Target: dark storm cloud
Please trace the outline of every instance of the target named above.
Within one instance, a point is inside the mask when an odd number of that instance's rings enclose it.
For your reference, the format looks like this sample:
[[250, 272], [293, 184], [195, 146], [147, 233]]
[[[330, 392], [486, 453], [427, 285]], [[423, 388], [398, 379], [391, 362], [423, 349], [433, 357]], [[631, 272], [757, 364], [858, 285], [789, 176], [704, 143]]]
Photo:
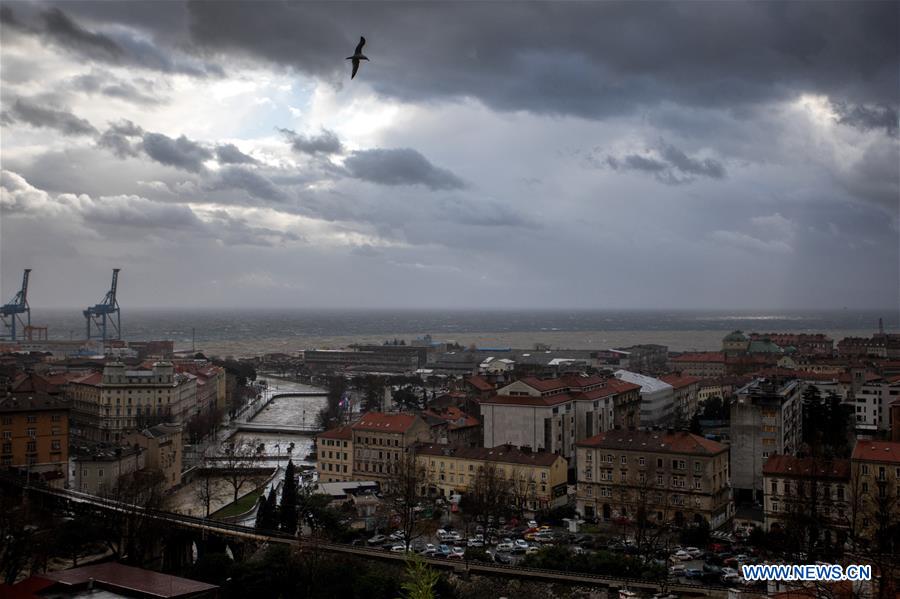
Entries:
[[323, 129], [319, 135], [312, 135], [308, 136], [299, 134], [289, 129], [278, 129], [291, 143], [291, 147], [295, 152], [312, 155], [323, 154], [340, 154], [343, 150], [343, 145], [337, 135], [332, 131]]
[[285, 193], [264, 176], [250, 169], [239, 167], [229, 167], [221, 170], [210, 184], [210, 189], [241, 189], [255, 199], [274, 202], [282, 202], [288, 197]]
[[144, 133], [142, 145], [144, 152], [151, 158], [157, 162], [190, 172], [199, 172], [204, 170], [203, 162], [212, 158], [213, 154], [210, 150], [183, 135], [174, 139], [159, 133]]
[[669, 143], [661, 142], [658, 147], [651, 152], [643, 154], [632, 153], [621, 156], [608, 155], [601, 163], [614, 170], [634, 171], [643, 172], [653, 175], [656, 179], [665, 184], [674, 185], [690, 182], [699, 177], [715, 179], [725, 178], [726, 172], [724, 165], [719, 161], [709, 158], [693, 158], [680, 149]]
[[256, 164], [258, 161], [252, 157], [244, 153], [233, 144], [227, 144], [219, 145], [216, 149], [216, 157], [219, 163], [224, 164]]
[[92, 94], [99, 94], [109, 97], [123, 100], [142, 105], [154, 105], [163, 102], [160, 98], [147, 91], [150, 87], [149, 82], [143, 82], [142, 89], [130, 82], [119, 79], [110, 73], [103, 71], [95, 71], [88, 74], [77, 76], [71, 80], [71, 87]]
[[836, 102], [831, 104], [838, 116], [838, 122], [865, 131], [884, 129], [887, 134], [893, 137], [898, 137], [898, 109], [888, 106], [876, 106], [852, 105], [842, 102]]
[[74, 49], [83, 54], [94, 58], [114, 61], [118, 61], [123, 54], [123, 50], [110, 38], [101, 34], [88, 31], [73, 21], [60, 8], [53, 8], [40, 14], [44, 25], [43, 31], [46, 35], [61, 45]]
[[[40, 36], [60, 48], [92, 61], [113, 65], [129, 65], [169, 73], [179, 73], [200, 77], [225, 75], [220, 65], [205, 61], [200, 57], [186, 54], [183, 48], [173, 51], [170, 45], [157, 44], [120, 27], [109, 32], [92, 31], [75, 20], [61, 8], [53, 7], [31, 15], [27, 14], [34, 11], [34, 5], [15, 3], [16, 10], [27, 15], [23, 19], [9, 6], [3, 6], [2, 22], [20, 32]], [[169, 38], [164, 31], [157, 31], [153, 37]], [[163, 8], [157, 3], [158, 10], [165, 12], [172, 8]], [[67, 2], [61, 5], [68, 8]]]
[[91, 123], [65, 110], [40, 106], [22, 98], [16, 100], [12, 107], [4, 113], [2, 119], [5, 125], [20, 122], [36, 127], [55, 129], [66, 135], [96, 135], [98, 132]]
[[[802, 92], [822, 93], [845, 102], [896, 104], [898, 20], [894, 3], [623, 3], [497, 3], [407, 4], [355, 3], [319, 4], [190, 2], [191, 38], [197, 46], [249, 55], [292, 67], [312, 75], [336, 80], [346, 78], [346, 66], [334, 56], [346, 56], [359, 30], [365, 30], [368, 54], [373, 60], [363, 78], [383, 94], [414, 101], [442, 98], [475, 97], [495, 109], [574, 115], [595, 118], [631, 112], [667, 101], [700, 106], [732, 106], [791, 98]], [[428, 31], [427, 38], [408, 32]]]
[[176, 230], [200, 227], [202, 223], [190, 207], [185, 205], [161, 203], [134, 196], [122, 197], [100, 198], [83, 207], [80, 215], [93, 226], [99, 225], [132, 227], [136, 228]]
[[434, 166], [419, 152], [410, 148], [386, 149], [376, 149], [355, 151], [346, 159], [344, 165], [351, 177], [383, 185], [423, 185], [433, 190], [444, 190], [461, 189], [466, 186], [465, 182], [450, 171]]

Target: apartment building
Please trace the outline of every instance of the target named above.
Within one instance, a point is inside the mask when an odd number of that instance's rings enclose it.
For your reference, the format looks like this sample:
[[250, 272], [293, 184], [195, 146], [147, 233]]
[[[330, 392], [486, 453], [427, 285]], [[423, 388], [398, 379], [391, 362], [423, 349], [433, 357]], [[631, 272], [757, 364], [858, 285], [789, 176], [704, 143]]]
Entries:
[[764, 530], [769, 531], [784, 529], [794, 518], [812, 518], [820, 523], [822, 538], [829, 542], [834, 541], [841, 543], [846, 539], [848, 521], [851, 510], [851, 490], [850, 486], [851, 460], [802, 457], [775, 454], [769, 457], [763, 468], [764, 506]]
[[181, 484], [183, 457], [182, 424], [162, 423], [137, 432], [133, 432], [126, 437], [126, 441], [130, 445], [142, 448], [146, 451], [145, 460], [145, 468], [160, 472], [163, 476], [165, 491]]
[[733, 514], [729, 470], [729, 451], [727, 446], [687, 432], [631, 431], [614, 430], [602, 433], [578, 443], [576, 510], [586, 518], [600, 518], [604, 520], [634, 519], [645, 515], [650, 522], [684, 524], [704, 520], [714, 529], [730, 520]]
[[686, 421], [691, 419], [698, 409], [699, 405], [699, 399], [700, 379], [690, 376], [675, 374], [669, 374], [659, 377], [661, 381], [671, 386], [673, 391], [673, 413], [675, 417]]
[[669, 370], [679, 372], [684, 375], [692, 376], [700, 378], [716, 378], [725, 376], [727, 372], [726, 367], [726, 359], [724, 352], [696, 352], [692, 353], [685, 353], [669, 358]]
[[865, 538], [876, 539], [876, 533], [900, 521], [900, 442], [859, 440], [854, 448], [851, 458], [851, 491], [856, 494], [854, 521], [852, 522], [857, 534]]
[[161, 421], [172, 422], [185, 422], [193, 415], [196, 405], [196, 376], [186, 373], [176, 373], [173, 365], [168, 362], [156, 362], [150, 370], [129, 370], [121, 362], [112, 362], [105, 366], [102, 373], [95, 372], [71, 381], [67, 388], [66, 395], [72, 402], [72, 433], [94, 441], [113, 442], [121, 441], [127, 433]]
[[0, 466], [21, 468], [34, 473], [41, 473], [49, 484], [64, 485], [67, 479], [69, 403], [56, 396], [45, 394], [8, 394], [0, 399]]
[[419, 442], [428, 442], [430, 435], [430, 426], [418, 415], [406, 413], [392, 413], [370, 412], [365, 414], [355, 423], [351, 425], [353, 458], [353, 480], [368, 480], [383, 481], [389, 478], [394, 470], [394, 464], [398, 462], [411, 446]]
[[730, 410], [730, 427], [732, 484], [736, 491], [755, 495], [760, 502], [763, 498], [763, 466], [770, 456], [777, 454], [795, 454], [802, 440], [801, 396], [805, 385], [796, 379], [783, 380], [758, 378], [738, 390]]
[[144, 469], [146, 465], [147, 450], [139, 446], [105, 447], [99, 446], [89, 447], [77, 447], [73, 450], [72, 471], [71, 481], [73, 490], [100, 496], [113, 496], [117, 490], [122, 479]]
[[484, 432], [484, 447], [495, 447], [506, 444], [559, 454], [568, 459], [574, 458], [576, 442], [615, 427], [629, 428], [639, 426], [640, 386], [613, 378], [590, 376], [570, 375], [549, 379], [526, 377], [498, 389], [496, 395], [479, 400]]
[[353, 462], [354, 458], [353, 445], [353, 433], [350, 425], [344, 425], [324, 432], [316, 436], [317, 470], [320, 482], [342, 482], [354, 480]]
[[420, 355], [425, 348], [414, 348], [402, 346], [367, 346], [367, 349], [321, 349], [307, 350], [303, 352], [304, 364], [311, 370], [317, 372], [342, 371], [369, 372], [390, 372], [394, 373], [415, 372], [420, 366]]
[[425, 444], [415, 448], [418, 466], [426, 473], [426, 482], [423, 495], [447, 497], [456, 494], [465, 494], [471, 490], [486, 467], [492, 467], [495, 475], [507, 484], [497, 486], [507, 489], [511, 499], [524, 509], [533, 512], [566, 503], [567, 461], [557, 454], [519, 449], [511, 445], [504, 445], [492, 448], [470, 447], [455, 447], [443, 445]]

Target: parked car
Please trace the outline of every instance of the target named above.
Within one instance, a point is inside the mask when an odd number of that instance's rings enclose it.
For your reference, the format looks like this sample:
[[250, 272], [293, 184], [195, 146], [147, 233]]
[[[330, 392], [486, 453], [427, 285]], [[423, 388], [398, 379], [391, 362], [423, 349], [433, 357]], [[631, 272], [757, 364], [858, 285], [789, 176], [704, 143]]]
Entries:
[[406, 551], [406, 546], [404, 545], [395, 545], [390, 547], [390, 552], [395, 553], [405, 553]]
[[378, 534], [368, 539], [367, 543], [370, 545], [376, 545], [383, 544], [387, 540], [386, 536]]
[[447, 556], [451, 559], [463, 559], [465, 555], [465, 549], [461, 547], [453, 547], [449, 556]]
[[497, 545], [497, 552], [511, 552], [514, 547], [513, 543], [509, 542], [502, 542]]
[[436, 553], [437, 549], [435, 545], [430, 543], [424, 545], [419, 551], [420, 554], [424, 556], [431, 556]]
[[671, 576], [676, 577], [684, 576], [685, 571], [685, 567], [681, 564], [677, 564], [669, 567], [669, 572]]
[[450, 555], [451, 551], [450, 547], [445, 544], [440, 544], [437, 549], [436, 554], [437, 557], [447, 557]]
[[483, 547], [485, 542], [481, 539], [476, 538], [472, 538], [467, 541], [467, 547], [474, 548]]
[[529, 543], [526, 541], [522, 539], [519, 539], [515, 540], [514, 545], [515, 546], [522, 549], [526, 549], [529, 547]]
[[512, 558], [510, 555], [503, 553], [497, 552], [493, 554], [495, 562], [502, 564], [506, 564], [507, 565], [512, 563]]
[[529, 546], [525, 551], [525, 555], [530, 555], [537, 554], [540, 550], [541, 549], [535, 546]]
[[536, 528], [538, 527], [538, 523], [534, 520], [530, 520], [527, 522], [527, 526], [530, 528]]
[[398, 541], [401, 541], [405, 539], [405, 533], [402, 531], [397, 531], [393, 533], [389, 536], [390, 541], [391, 540]]
[[683, 549], [695, 559], [700, 557], [704, 552], [700, 549], [696, 547], [687, 547]]
[[680, 550], [675, 552], [672, 556], [672, 560], [683, 561], [691, 561], [693, 558], [689, 553], [683, 550]]
[[684, 576], [690, 579], [699, 578], [703, 576], [703, 571], [698, 568], [689, 568], [684, 571]]

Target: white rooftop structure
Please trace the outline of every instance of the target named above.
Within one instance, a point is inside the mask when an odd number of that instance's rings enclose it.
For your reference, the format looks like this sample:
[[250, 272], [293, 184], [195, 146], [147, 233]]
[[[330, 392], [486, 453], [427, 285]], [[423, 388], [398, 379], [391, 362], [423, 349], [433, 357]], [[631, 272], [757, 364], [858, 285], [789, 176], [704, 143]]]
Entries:
[[640, 385], [642, 392], [651, 393], [657, 391], [662, 391], [673, 388], [672, 386], [659, 379], [649, 376], [636, 373], [622, 369], [615, 371], [614, 376], [619, 379], [634, 384]]

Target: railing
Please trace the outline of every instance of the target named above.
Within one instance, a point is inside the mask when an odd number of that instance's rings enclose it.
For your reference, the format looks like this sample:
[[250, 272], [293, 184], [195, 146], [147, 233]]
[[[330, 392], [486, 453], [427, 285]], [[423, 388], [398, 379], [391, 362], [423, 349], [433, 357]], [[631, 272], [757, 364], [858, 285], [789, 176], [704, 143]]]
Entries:
[[[95, 506], [108, 511], [131, 514], [186, 527], [246, 539], [287, 544], [306, 550], [319, 550], [397, 561], [406, 561], [405, 554], [339, 543], [323, 542], [314, 537], [292, 535], [281, 531], [263, 530], [252, 527], [148, 508], [74, 491], [56, 489], [39, 485], [29, 485], [21, 477], [7, 473], [0, 473], [0, 479], [6, 480], [27, 490], [57, 497], [67, 501]], [[434, 566], [446, 568], [462, 568], [471, 573], [495, 574], [567, 582], [595, 584], [618, 588], [631, 587], [649, 590], [660, 590], [663, 585], [667, 590], [686, 594], [725, 597], [728, 593], [728, 588], [685, 583], [665, 584], [643, 579], [616, 577], [587, 573], [498, 564], [426, 556], [425, 561]]]

